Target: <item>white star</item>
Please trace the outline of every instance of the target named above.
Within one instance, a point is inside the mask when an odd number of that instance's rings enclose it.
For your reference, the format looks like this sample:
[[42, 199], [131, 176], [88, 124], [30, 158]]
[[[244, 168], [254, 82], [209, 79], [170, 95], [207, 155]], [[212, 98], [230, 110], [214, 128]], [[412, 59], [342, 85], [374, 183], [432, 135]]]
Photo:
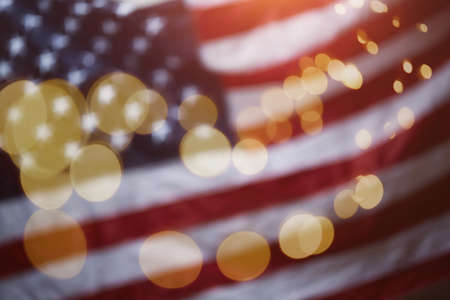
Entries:
[[13, 107], [9, 109], [8, 113], [8, 117], [7, 117], [9, 121], [15, 122], [19, 121], [22, 117], [22, 113], [18, 107]]
[[36, 127], [36, 138], [41, 141], [45, 141], [49, 139], [52, 135], [52, 131], [50, 127], [46, 124], [42, 124]]
[[2, 11], [8, 8], [13, 4], [13, 0], [0, 0], [0, 11]]
[[130, 137], [123, 131], [122, 130], [118, 130], [118, 131], [112, 133], [111, 136], [111, 144], [114, 148], [118, 150], [122, 150], [129, 142], [130, 141]]
[[16, 56], [24, 51], [25, 47], [25, 42], [24, 38], [19, 36], [14, 36], [9, 42], [9, 51], [11, 56]]
[[160, 17], [151, 17], [146, 20], [145, 29], [146, 33], [148, 34], [157, 35], [162, 29], [166, 24], [166, 20]]
[[80, 148], [80, 146], [78, 142], [69, 142], [65, 144], [64, 148], [65, 157], [69, 158], [70, 159], [74, 159]]
[[79, 23], [77, 19], [70, 17], [69, 17], [64, 20], [64, 27], [67, 33], [73, 33], [78, 30], [79, 26]]
[[161, 121], [156, 122], [153, 124], [152, 125], [153, 128], [157, 128], [156, 130], [152, 131], [151, 137], [153, 141], [157, 143], [161, 143], [165, 141], [170, 131], [170, 127], [166, 121], [165, 120], [161, 120]]
[[182, 98], [183, 100], [193, 95], [198, 94], [199, 94], [199, 91], [197, 87], [192, 85], [191, 85], [184, 87], [182, 90]]
[[27, 168], [33, 166], [35, 163], [34, 157], [30, 154], [28, 153], [26, 153], [22, 155], [20, 159], [20, 163], [22, 168]]
[[0, 64], [0, 79], [5, 79], [9, 74], [10, 76], [11, 71], [11, 67], [9, 63], [5, 61], [1, 61]]
[[89, 3], [81, 2], [76, 2], [73, 6], [73, 11], [75, 15], [83, 16], [88, 14], [90, 12], [90, 8], [88, 4]]
[[84, 131], [88, 133], [90, 133], [94, 131], [98, 125], [99, 122], [97, 116], [94, 114], [96, 113], [87, 113], [82, 116], [81, 122], [81, 126]]
[[74, 70], [69, 72], [68, 73], [67, 77], [69, 81], [69, 82], [75, 85], [79, 85], [80, 84], [86, 80], [86, 72], [83, 70]]
[[127, 120], [137, 121], [142, 114], [142, 108], [139, 102], [132, 102], [125, 105], [125, 116]]
[[170, 79], [170, 74], [164, 69], [158, 69], [160, 70], [156, 70], [153, 74], [153, 81], [156, 85], [160, 86], [164, 86], [167, 84]]
[[146, 51], [148, 47], [148, 41], [143, 37], [136, 37], [135, 39], [134, 37], [132, 44], [133, 50], [139, 53], [142, 53]]
[[68, 45], [69, 41], [69, 40], [68, 36], [61, 34], [54, 34], [51, 38], [51, 43], [52, 47], [56, 50], [58, 50], [62, 49]]
[[90, 52], [85, 52], [82, 57], [82, 62], [85, 67], [90, 67], [94, 65], [96, 59], [94, 54]]
[[41, 25], [42, 21], [42, 17], [38, 15], [28, 14], [24, 16], [23, 20], [23, 24], [25, 28], [27, 31], [38, 27]]
[[107, 105], [111, 103], [112, 99], [116, 96], [116, 92], [114, 88], [114, 86], [110, 85], [104, 85], [106, 86], [102, 86], [99, 91], [99, 99], [100, 103]]
[[55, 99], [54, 98], [53, 107], [53, 111], [55, 115], [61, 116], [63, 115], [69, 110], [70, 106], [68, 99], [65, 97], [60, 97]]
[[43, 52], [39, 57], [39, 68], [41, 73], [45, 73], [51, 70], [51, 69], [54, 65], [56, 62], [56, 56], [54, 53], [48, 52]]

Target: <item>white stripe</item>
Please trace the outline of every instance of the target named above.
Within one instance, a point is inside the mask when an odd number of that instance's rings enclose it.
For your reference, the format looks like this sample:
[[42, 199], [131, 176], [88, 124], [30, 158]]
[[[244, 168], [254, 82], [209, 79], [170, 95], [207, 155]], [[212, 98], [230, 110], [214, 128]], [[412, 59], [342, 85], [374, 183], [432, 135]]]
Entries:
[[[380, 44], [378, 55], [371, 55], [365, 52], [348, 60], [356, 65], [362, 74], [365, 82], [369, 81], [389, 68], [396, 65], [400, 66], [400, 62], [404, 59], [413, 57], [428, 50], [447, 38], [449, 27], [450, 9], [424, 21], [430, 28], [434, 28], [425, 35], [414, 28], [404, 32]], [[268, 89], [274, 87], [281, 87], [283, 82], [274, 82], [274, 83], [243, 87], [229, 89], [226, 96], [227, 106], [231, 124], [235, 124], [238, 113], [247, 107], [260, 105], [261, 94]], [[327, 91], [321, 98], [325, 101], [335, 95], [349, 90], [340, 83], [330, 79]]]
[[[356, 114], [350, 118], [334, 123], [315, 136], [303, 136], [293, 139], [289, 142], [270, 148], [268, 165], [264, 171], [253, 177], [248, 177], [231, 168], [224, 174], [214, 179], [205, 179], [194, 176], [188, 172], [179, 160], [174, 162], [151, 168], [145, 168], [131, 170], [124, 175], [121, 186], [113, 198], [101, 203], [94, 203], [86, 202], [74, 194], [63, 209], [80, 222], [93, 218], [107, 217], [128, 212], [136, 211], [153, 206], [179, 201], [179, 197], [184, 197], [215, 190], [224, 189], [279, 176], [343, 159], [358, 156], [361, 152], [354, 142], [354, 137], [357, 131], [363, 128], [367, 129], [372, 135], [372, 144], [377, 145], [388, 139], [388, 134], [383, 129], [384, 122], [391, 121], [394, 125], [398, 110], [405, 105], [414, 111], [417, 121], [447, 100], [450, 89], [449, 81], [450, 75], [450, 63], [448, 63], [429, 80], [395, 97], [395, 101], [389, 101], [373, 106], [368, 110]], [[36, 209], [29, 201], [21, 201], [17, 200], [5, 201], [0, 204], [0, 244], [12, 239], [21, 238], [26, 221]]]
[[432, 259], [450, 251], [450, 213], [440, 218], [432, 220], [380, 242], [340, 254], [336, 254], [328, 257], [297, 266], [293, 266], [261, 279], [243, 284], [234, 285], [230, 287], [221, 287], [205, 292], [189, 299], [256, 299], [265, 300], [278, 299], [293, 300], [306, 299], [333, 292], [382, 277], [388, 273], [407, 268]]
[[[145, 278], [140, 268], [138, 261], [139, 251], [146, 237], [98, 251], [90, 252], [83, 270], [77, 277], [64, 281], [58, 281], [47, 277], [35, 271], [31, 271], [14, 277], [0, 284], [0, 289], [10, 290], [12, 294], [16, 295], [16, 299], [27, 299], [23, 297], [19, 297], [21, 292], [32, 291], [41, 286], [52, 286], [55, 290], [48, 290], [49, 294], [55, 291], [56, 295], [50, 295], [40, 291], [39, 295], [32, 295], [37, 299], [50, 300], [88, 293], [110, 287], [127, 283]], [[319, 215], [324, 215], [330, 217], [336, 225], [339, 221], [332, 211], [332, 200], [339, 190], [347, 187], [350, 183], [338, 187], [332, 188], [314, 195], [285, 204], [246, 214], [239, 215], [228, 219], [190, 228], [187, 232], [197, 243], [202, 251], [205, 261], [212, 261], [215, 257], [215, 251], [222, 240], [230, 233], [243, 230], [251, 230], [263, 234], [271, 243], [277, 240], [279, 225], [284, 218], [298, 211], [307, 211]], [[409, 195], [413, 195], [418, 190], [439, 178], [450, 170], [450, 161], [442, 161], [442, 157], [450, 156], [450, 141], [420, 156], [377, 173], [384, 184], [385, 194], [380, 207], [391, 205]], [[364, 212], [357, 217], [364, 218]], [[373, 209], [365, 213], [372, 213]], [[436, 167], [430, 169], [431, 165]]]
[[[200, 49], [200, 57], [205, 66], [216, 72], [223, 73], [232, 73], [247, 72], [276, 65], [292, 59], [305, 52], [332, 40], [340, 33], [361, 21], [376, 16], [367, 5], [360, 9], [349, 9], [344, 16], [337, 15], [334, 9], [334, 3], [325, 7], [296, 15], [292, 17], [260, 26], [250, 31], [210, 41], [203, 44]], [[383, 2], [389, 4], [395, 4], [405, 0], [391, 0]]]

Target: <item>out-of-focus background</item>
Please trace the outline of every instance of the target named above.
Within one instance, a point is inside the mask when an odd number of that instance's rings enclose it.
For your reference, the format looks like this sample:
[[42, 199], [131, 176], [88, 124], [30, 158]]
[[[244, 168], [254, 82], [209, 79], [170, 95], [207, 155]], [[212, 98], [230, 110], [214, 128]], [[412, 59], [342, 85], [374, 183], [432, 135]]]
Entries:
[[0, 299], [448, 299], [450, 272], [450, 2], [444, 0], [97, 0], [0, 0]]

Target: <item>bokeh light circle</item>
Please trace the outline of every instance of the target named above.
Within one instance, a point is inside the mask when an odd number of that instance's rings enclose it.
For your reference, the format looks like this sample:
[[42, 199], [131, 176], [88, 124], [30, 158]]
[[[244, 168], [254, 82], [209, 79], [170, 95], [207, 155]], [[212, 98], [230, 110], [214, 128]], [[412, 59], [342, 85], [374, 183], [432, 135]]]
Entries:
[[267, 163], [268, 159], [268, 153], [265, 147], [262, 143], [257, 140], [253, 139], [245, 139], [237, 143], [233, 149], [232, 154], [232, 159], [233, 163], [237, 170], [246, 175], [253, 175], [263, 170]]
[[61, 211], [53, 210], [38, 210], [30, 217], [25, 226], [24, 233], [24, 247], [27, 257], [38, 270], [51, 277], [59, 279], [68, 279], [78, 275], [81, 271], [86, 260], [87, 252], [87, 245], [85, 236], [83, 231], [79, 224], [71, 217]]
[[342, 219], [346, 219], [351, 217], [357, 212], [359, 205], [353, 198], [354, 193], [353, 190], [349, 189], [344, 189], [338, 193], [334, 199], [333, 204], [334, 210], [337, 216]]
[[140, 250], [139, 259], [139, 263], [143, 272], [150, 281], [159, 286], [164, 288], [171, 289], [181, 288], [190, 284], [196, 280], [201, 270], [203, 262], [203, 256], [195, 241], [185, 234], [174, 231], [162, 231], [151, 236], [145, 241]]
[[382, 199], [384, 191], [383, 185], [380, 179], [376, 176], [371, 174], [366, 176], [359, 176], [357, 179], [357, 184], [355, 188], [354, 197], [355, 201], [358, 202], [361, 207], [365, 209], [371, 209], [378, 205]]
[[292, 115], [294, 108], [294, 104], [293, 100], [286, 95], [282, 88], [272, 88], [263, 92], [261, 99], [261, 105], [262, 109], [268, 118], [274, 121], [284, 121], [288, 119]]
[[113, 196], [119, 187], [122, 179], [122, 166], [116, 154], [106, 146], [99, 144], [93, 144], [84, 147], [78, 152], [71, 164], [70, 169], [70, 175], [73, 187], [78, 194], [85, 199], [92, 202], [97, 202], [106, 200]]
[[315, 254], [320, 254], [326, 251], [331, 245], [334, 239], [334, 228], [333, 224], [328, 218], [321, 216], [317, 217], [321, 225], [322, 231], [322, 237], [319, 246], [314, 253]]
[[212, 100], [206, 96], [197, 94], [196, 95], [192, 95], [185, 99], [181, 104], [178, 111], [178, 115], [179, 121], [182, 127], [187, 130], [191, 129], [199, 125], [205, 125], [214, 126], [217, 120], [218, 112], [216, 106]]
[[314, 95], [318, 95], [323, 94], [326, 90], [328, 85], [328, 81], [327, 77], [324, 72], [320, 69], [316, 67], [309, 67], [303, 70], [301, 80], [302, 78], [302, 85], [303, 89], [309, 93]]
[[217, 176], [222, 173], [228, 168], [231, 158], [231, 147], [227, 138], [223, 133], [216, 129], [207, 125], [201, 125], [189, 130], [184, 136], [180, 144], [180, 155], [183, 162], [187, 169], [193, 173], [199, 176], [208, 178]]
[[217, 251], [216, 259], [220, 271], [227, 277], [236, 281], [247, 281], [256, 278], [262, 274], [269, 264], [271, 255], [269, 246], [266, 240], [260, 235], [254, 232], [246, 231], [230, 234], [220, 245]]
[[[139, 101], [140, 105], [147, 107], [145, 117], [142, 122], [140, 127], [136, 129], [136, 133], [144, 135], [152, 133], [162, 127], [167, 117], [168, 111], [168, 107], [166, 102], [162, 95], [153, 90], [146, 90], [140, 91], [134, 95], [138, 99], [134, 101]], [[130, 101], [131, 99], [127, 100]]]

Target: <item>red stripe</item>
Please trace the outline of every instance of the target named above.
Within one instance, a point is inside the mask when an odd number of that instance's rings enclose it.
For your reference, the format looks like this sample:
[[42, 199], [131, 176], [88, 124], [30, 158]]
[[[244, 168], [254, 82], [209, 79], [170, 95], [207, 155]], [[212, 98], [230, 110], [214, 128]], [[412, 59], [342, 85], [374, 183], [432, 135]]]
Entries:
[[[441, 215], [450, 210], [450, 201], [445, 200], [450, 196], [450, 190], [447, 184], [450, 180], [450, 172], [446, 176], [425, 188], [381, 210], [375, 211], [372, 215], [353, 218], [335, 227], [335, 238], [333, 244], [324, 254], [307, 258], [303, 260], [292, 260], [288, 258], [280, 251], [277, 243], [271, 243], [271, 261], [263, 276], [269, 276], [274, 272], [290, 266], [298, 267], [305, 263], [348, 250], [367, 245], [387, 238], [410, 228], [427, 220]], [[77, 298], [78, 300], [103, 299], [139, 299], [143, 295], [151, 296], [151, 299], [179, 299], [219, 285], [231, 285], [236, 283], [224, 277], [220, 272], [215, 262], [209, 262], [204, 265], [199, 277], [194, 283], [187, 287], [176, 290], [169, 290], [157, 287], [147, 280], [140, 280], [120, 286], [112, 287], [84, 297]], [[431, 206], [429, 200], [436, 200]]]
[[[389, 39], [400, 32], [398, 30], [404, 31], [416, 25], [417, 22], [423, 21], [429, 17], [444, 10], [450, 5], [447, 0], [424, 1], [418, 0], [412, 0], [408, 2], [408, 10], [405, 10], [404, 5], [399, 5], [390, 10], [389, 13], [381, 14], [377, 15], [376, 17], [355, 25], [338, 36], [328, 45], [319, 45], [314, 49], [306, 53], [299, 53], [299, 56], [292, 59], [284, 63], [271, 67], [266, 67], [248, 72], [232, 74], [225, 74], [221, 75], [222, 82], [225, 87], [247, 86], [277, 81], [281, 81], [285, 78], [290, 75], [299, 73], [298, 60], [304, 56], [313, 56], [318, 53], [326, 53], [332, 57], [336, 57], [342, 60], [348, 60], [364, 51], [362, 45], [356, 40], [356, 33], [358, 29], [364, 29], [371, 39], [379, 43]], [[393, 16], [399, 16], [401, 21], [401, 27], [398, 29], [392, 26], [392, 20]], [[426, 33], [423, 37], [426, 38]]]
[[[278, 204], [291, 201], [296, 201], [296, 197], [303, 197], [319, 191], [348, 181], [360, 174], [372, 173], [381, 168], [389, 167], [406, 160], [425, 151], [450, 137], [450, 123], [448, 119], [450, 112], [450, 103], [446, 103], [417, 123], [412, 129], [399, 134], [396, 138], [371, 149], [357, 157], [349, 158], [323, 166], [276, 178], [239, 187], [215, 194], [197, 195], [176, 202], [106, 219], [99, 219], [86, 223], [82, 226], [86, 236], [89, 250], [97, 249], [121, 243], [169, 228], [183, 228]], [[0, 257], [6, 258], [0, 272], [0, 278], [31, 268], [30, 263], [26, 257], [21, 240], [0, 247]], [[237, 201], [240, 199], [258, 199], [258, 201]]]
[[273, 21], [279, 20], [316, 8], [325, 6], [337, 0], [313, 0], [291, 1], [269, 0], [251, 0], [249, 1], [240, 1], [216, 7], [204, 9], [197, 9], [193, 11], [194, 23], [196, 25], [198, 37], [201, 41], [205, 41], [242, 32]]
[[314, 299], [321, 300], [336, 300], [343, 299], [347, 300], [354, 299], [376, 299], [380, 300], [387, 299], [393, 299], [407, 294], [412, 291], [420, 289], [437, 282], [440, 280], [450, 276], [450, 252], [441, 256], [421, 263], [407, 269], [392, 273], [377, 280], [373, 281], [347, 289], [338, 293]]
[[[386, 70], [382, 73], [372, 78], [369, 82], [365, 82], [359, 90], [352, 90], [348, 89], [343, 93], [331, 97], [326, 99], [324, 112], [322, 118], [326, 126], [366, 109], [375, 104], [385, 102], [389, 100], [396, 100], [393, 98], [396, 94], [392, 87], [393, 82], [398, 79], [402, 81], [405, 91], [407, 91], [423, 81], [420, 76], [412, 76], [403, 72], [401, 68], [401, 61], [398, 64]], [[450, 39], [445, 39], [434, 47], [419, 55], [409, 59], [415, 67], [427, 62], [436, 74], [441, 67], [447, 63], [449, 55], [447, 49], [450, 49]], [[266, 132], [266, 124], [258, 124], [258, 126], [249, 128], [239, 132], [240, 136], [245, 137], [252, 137], [256, 134], [261, 134]], [[303, 134], [303, 130], [296, 114], [294, 114], [289, 121], [292, 126], [292, 136], [298, 136]]]

